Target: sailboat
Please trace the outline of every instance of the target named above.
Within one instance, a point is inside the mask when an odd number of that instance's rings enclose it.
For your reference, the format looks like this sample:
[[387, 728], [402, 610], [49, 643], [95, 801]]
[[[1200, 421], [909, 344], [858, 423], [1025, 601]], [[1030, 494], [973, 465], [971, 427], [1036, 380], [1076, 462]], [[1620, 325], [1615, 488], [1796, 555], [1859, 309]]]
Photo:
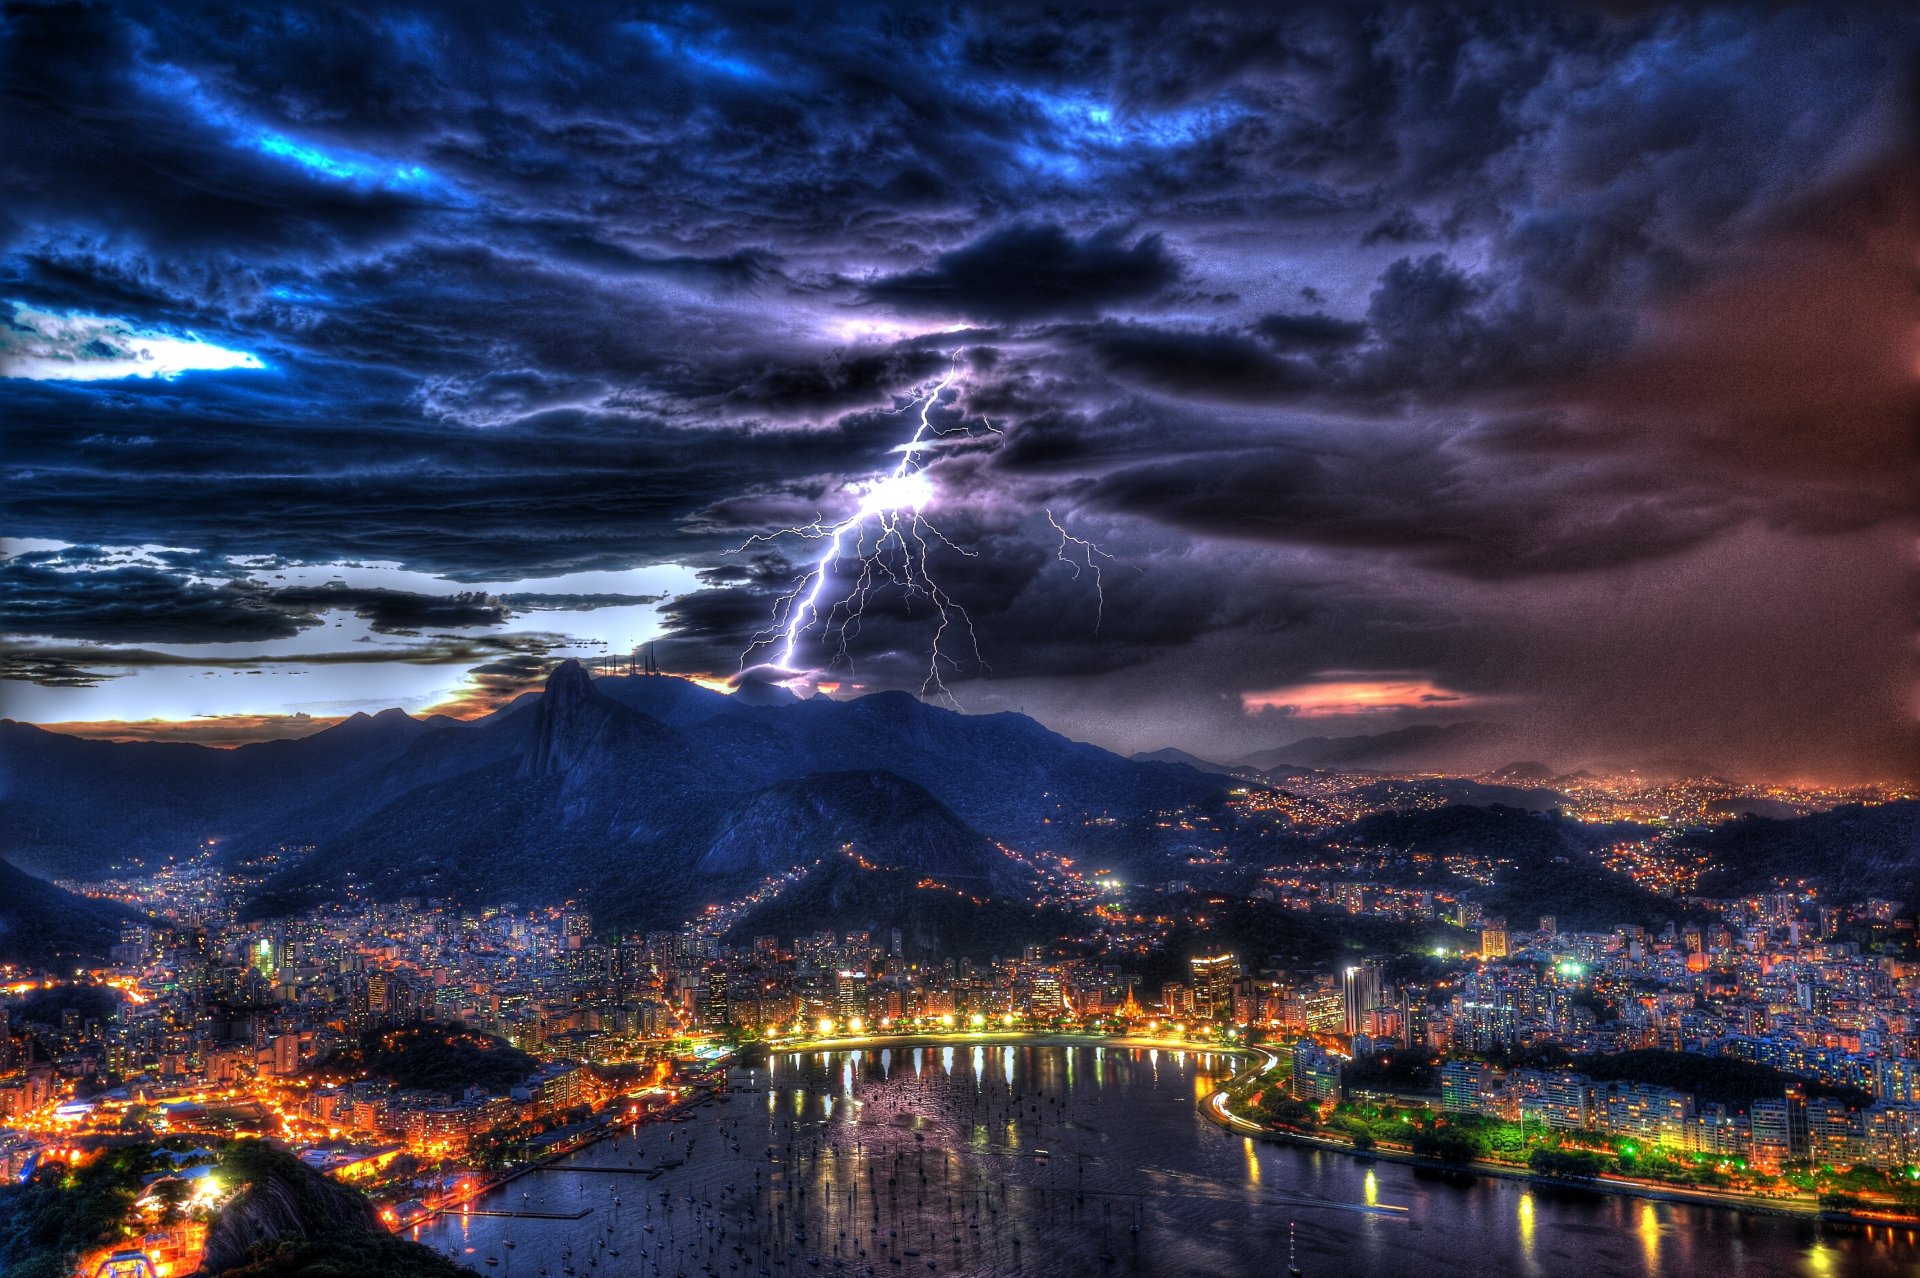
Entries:
[[1290, 1278], [1302, 1278], [1303, 1272], [1296, 1259], [1295, 1235], [1295, 1222], [1289, 1221], [1289, 1259], [1287, 1271]]

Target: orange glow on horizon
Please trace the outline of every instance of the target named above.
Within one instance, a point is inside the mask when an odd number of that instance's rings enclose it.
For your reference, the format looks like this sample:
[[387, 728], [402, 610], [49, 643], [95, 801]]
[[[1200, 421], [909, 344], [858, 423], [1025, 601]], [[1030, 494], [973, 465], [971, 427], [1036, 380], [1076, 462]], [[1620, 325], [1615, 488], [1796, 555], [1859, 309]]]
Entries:
[[1311, 718], [1474, 704], [1482, 699], [1441, 687], [1423, 677], [1399, 677], [1377, 678], [1349, 677], [1349, 672], [1331, 672], [1328, 678], [1262, 691], [1241, 693], [1242, 709], [1249, 713], [1268, 710], [1284, 711], [1294, 717]]
[[[48, 722], [32, 725], [50, 732], [83, 739], [117, 742], [183, 742], [224, 749], [266, 741], [304, 738], [337, 726], [350, 715], [316, 716], [300, 713], [253, 713], [173, 719], [113, 720]], [[518, 696], [541, 688], [544, 676], [504, 693], [499, 689], [466, 687], [445, 701], [408, 713], [417, 719], [437, 715], [460, 720], [478, 719], [499, 709]], [[729, 695], [736, 690], [725, 676], [707, 674], [674, 675], [711, 691]]]
[[43, 723], [35, 725], [47, 731], [87, 739], [122, 742], [190, 742], [218, 748], [226, 748], [265, 740], [296, 739], [316, 734], [342, 722], [346, 716], [317, 717], [301, 714], [237, 714], [181, 719], [108, 720]]

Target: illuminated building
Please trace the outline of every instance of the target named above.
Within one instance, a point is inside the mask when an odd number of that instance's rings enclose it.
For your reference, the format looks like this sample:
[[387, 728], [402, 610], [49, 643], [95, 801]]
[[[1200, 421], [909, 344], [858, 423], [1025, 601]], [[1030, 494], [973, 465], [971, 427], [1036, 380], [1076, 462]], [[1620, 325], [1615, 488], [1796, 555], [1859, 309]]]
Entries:
[[1478, 1113], [1483, 1111], [1486, 1096], [1491, 1092], [1493, 1076], [1490, 1068], [1482, 1062], [1463, 1060], [1449, 1060], [1441, 1070], [1442, 1111], [1453, 1113]]
[[1382, 970], [1372, 959], [1359, 964], [1347, 967], [1343, 974], [1343, 1000], [1345, 1033], [1351, 1035], [1367, 1032], [1369, 1013], [1380, 1003]]
[[1233, 987], [1238, 978], [1238, 959], [1232, 954], [1193, 957], [1188, 961], [1192, 980], [1194, 1014], [1204, 1019], [1217, 1020], [1229, 1018], [1233, 1012]]
[[856, 1017], [865, 1019], [868, 1015], [868, 973], [858, 970], [842, 969], [836, 973], [835, 1010], [837, 1018], [844, 1022], [849, 1022]]
[[1340, 1090], [1341, 1070], [1339, 1058], [1310, 1040], [1302, 1038], [1294, 1044], [1292, 1050], [1292, 1084], [1295, 1095], [1302, 1099], [1321, 1100], [1336, 1096]]

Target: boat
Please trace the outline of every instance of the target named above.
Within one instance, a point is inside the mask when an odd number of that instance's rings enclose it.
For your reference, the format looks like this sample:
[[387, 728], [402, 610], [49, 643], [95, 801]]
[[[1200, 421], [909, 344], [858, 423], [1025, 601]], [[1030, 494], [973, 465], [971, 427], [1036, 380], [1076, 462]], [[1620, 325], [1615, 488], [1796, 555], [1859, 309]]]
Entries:
[[1289, 1221], [1289, 1258], [1287, 1272], [1290, 1278], [1303, 1278], [1303, 1272], [1296, 1259], [1295, 1233], [1295, 1222]]

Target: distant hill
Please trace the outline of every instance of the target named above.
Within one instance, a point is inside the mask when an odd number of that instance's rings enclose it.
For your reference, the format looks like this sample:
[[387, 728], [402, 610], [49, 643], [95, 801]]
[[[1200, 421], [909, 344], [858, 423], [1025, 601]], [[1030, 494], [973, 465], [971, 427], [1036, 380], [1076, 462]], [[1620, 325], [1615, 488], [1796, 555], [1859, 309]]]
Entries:
[[564, 663], [541, 691], [473, 723], [428, 724], [395, 712], [354, 720], [306, 739], [231, 750], [77, 741], [22, 724], [0, 723], [0, 829], [35, 831], [28, 850], [66, 873], [99, 873], [129, 847], [148, 857], [185, 853], [208, 836], [238, 860], [274, 854], [280, 862], [253, 908], [276, 914], [336, 893], [350, 879], [388, 898], [416, 895], [530, 903], [582, 898], [608, 924], [669, 925], [773, 872], [857, 845], [874, 864], [1004, 886], [1019, 869], [992, 845], [1101, 855], [1103, 865], [1184, 847], [1156, 815], [1176, 808], [1221, 813], [1229, 782], [1185, 767], [1135, 762], [1065, 738], [1018, 714], [963, 715], [893, 692], [840, 702], [769, 688], [731, 697], [676, 678], [648, 675], [592, 680], [578, 664]]
[[1555, 770], [1545, 763], [1537, 761], [1521, 761], [1507, 764], [1495, 769], [1489, 775], [1492, 780], [1503, 783], [1521, 785], [1553, 781], [1556, 775]]
[[1829, 811], [1785, 820], [1761, 815], [1739, 817], [1711, 829], [1686, 835], [1686, 842], [1706, 853], [1716, 868], [1701, 879], [1699, 890], [1704, 895], [1734, 895], [1767, 890], [1776, 879], [1812, 879], [1833, 895], [1853, 899], [1873, 897], [1902, 901], [1910, 907], [1920, 904], [1920, 801], [1909, 800], [1877, 805], [1844, 805]]
[[1416, 770], [1473, 772], [1496, 761], [1512, 734], [1508, 728], [1494, 723], [1470, 722], [1447, 725], [1420, 725], [1377, 734], [1336, 737], [1306, 737], [1243, 757], [1239, 764], [1264, 771], [1286, 765], [1336, 770], [1381, 771]]
[[1545, 812], [1565, 805], [1565, 796], [1552, 788], [1491, 783], [1465, 778], [1444, 777], [1424, 778], [1383, 780], [1356, 788], [1352, 793], [1355, 800], [1372, 805], [1401, 809], [1428, 806], [1436, 799], [1439, 803], [1481, 807], [1502, 806], [1537, 812]]
[[[1600, 844], [1643, 832], [1634, 827], [1599, 827], [1543, 813], [1502, 806], [1454, 806], [1437, 809], [1376, 813], [1327, 835], [1334, 844], [1373, 846], [1431, 858], [1424, 866], [1426, 875], [1482, 905], [1488, 917], [1505, 917], [1514, 929], [1533, 929], [1541, 915], [1552, 914], [1564, 930], [1602, 930], [1627, 921], [1653, 927], [1688, 915], [1681, 903], [1643, 889], [1627, 876], [1611, 872], [1591, 853]], [[1444, 863], [1449, 855], [1500, 861], [1490, 886], [1448, 874]]]
[[384, 1078], [403, 1089], [421, 1088], [457, 1098], [469, 1087], [480, 1086], [499, 1096], [538, 1069], [539, 1062], [501, 1039], [454, 1023], [421, 1024], [393, 1028], [383, 1027], [364, 1032], [357, 1042], [338, 1048], [325, 1059], [311, 1065], [308, 1073], [356, 1078], [371, 1075]]
[[78, 963], [101, 963], [117, 940], [121, 923], [138, 916], [118, 905], [96, 901], [69, 892], [26, 873], [5, 860], [0, 860], [0, 962], [22, 963], [42, 968], [70, 968]]
[[1235, 771], [1234, 765], [1222, 764], [1208, 760], [1176, 748], [1168, 747], [1152, 751], [1134, 753], [1129, 757], [1135, 762], [1182, 764], [1200, 771], [1225, 775]]
[[984, 836], [969, 827], [922, 787], [882, 770], [815, 775], [767, 786], [726, 814], [696, 869], [715, 876], [767, 876], [792, 868], [797, 850], [822, 851], [846, 847], [878, 857], [890, 866], [941, 878], [984, 894], [1014, 878], [1010, 864]]
[[319, 825], [338, 818], [340, 800], [377, 791], [376, 780], [419, 740], [456, 724], [442, 717], [420, 721], [395, 708], [376, 715], [357, 714], [313, 736], [221, 749], [186, 743], [112, 742], [71, 737], [10, 720], [0, 720], [0, 845], [18, 866], [48, 876], [98, 878], [111, 867], [186, 855], [202, 840], [232, 838], [271, 818], [296, 842], [312, 834], [288, 816], [322, 799], [329, 805]]
[[200, 1274], [209, 1278], [456, 1278], [473, 1273], [425, 1246], [386, 1231], [369, 1200], [358, 1191], [306, 1166], [291, 1154], [263, 1140], [245, 1140], [229, 1145], [220, 1164], [220, 1176], [240, 1190], [216, 1215], [208, 1231]]

